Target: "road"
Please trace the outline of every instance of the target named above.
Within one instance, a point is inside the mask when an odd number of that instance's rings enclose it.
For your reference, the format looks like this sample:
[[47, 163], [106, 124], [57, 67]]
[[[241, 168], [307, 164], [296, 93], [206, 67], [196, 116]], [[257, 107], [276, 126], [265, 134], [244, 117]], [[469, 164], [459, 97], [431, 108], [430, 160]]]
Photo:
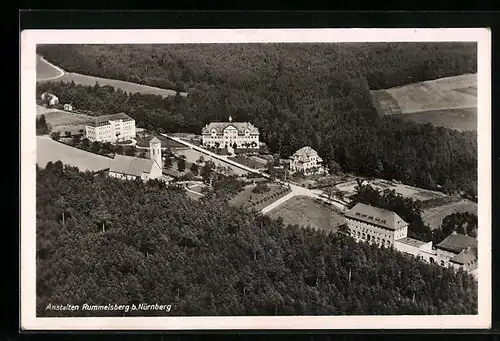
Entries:
[[37, 56], [40, 62], [45, 64], [49, 67], [55, 70], [59, 73], [57, 76], [42, 78], [38, 78], [37, 76], [37, 81], [45, 81], [54, 80], [64, 76], [65, 72], [60, 68], [54, 65], [46, 60], [42, 57], [41, 56]]
[[[339, 209], [342, 213], [347, 211], [347, 207], [345, 203], [341, 201], [333, 199], [333, 200], [324, 197], [322, 191], [308, 189], [285, 181], [277, 180], [278, 183], [287, 186], [291, 189], [291, 193], [290, 193], [267, 206], [261, 212], [266, 213], [294, 196], [305, 196], [317, 199], [332, 205]], [[225, 162], [234, 166], [268, 179], [271, 177], [262, 171], [251, 168], [236, 162], [230, 159], [226, 156], [217, 154], [179, 138], [165, 134], [161, 134], [163, 136], [214, 158]]]

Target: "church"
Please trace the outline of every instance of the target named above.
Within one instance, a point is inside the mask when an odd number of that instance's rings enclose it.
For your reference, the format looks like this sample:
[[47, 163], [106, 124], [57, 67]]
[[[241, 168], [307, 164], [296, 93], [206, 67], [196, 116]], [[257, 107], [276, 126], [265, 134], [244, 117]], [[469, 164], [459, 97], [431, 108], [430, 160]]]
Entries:
[[108, 174], [111, 177], [128, 180], [140, 179], [144, 181], [155, 179], [166, 180], [162, 173], [162, 165], [161, 142], [158, 138], [155, 137], [150, 140], [150, 155], [149, 159], [140, 158], [116, 154], [111, 164]]
[[259, 148], [260, 143], [259, 140], [259, 129], [249, 122], [233, 122], [231, 115], [227, 122], [212, 122], [204, 127], [202, 130], [202, 145], [206, 148], [217, 148], [221, 149], [228, 148], [244, 148], [246, 149], [251, 148]]

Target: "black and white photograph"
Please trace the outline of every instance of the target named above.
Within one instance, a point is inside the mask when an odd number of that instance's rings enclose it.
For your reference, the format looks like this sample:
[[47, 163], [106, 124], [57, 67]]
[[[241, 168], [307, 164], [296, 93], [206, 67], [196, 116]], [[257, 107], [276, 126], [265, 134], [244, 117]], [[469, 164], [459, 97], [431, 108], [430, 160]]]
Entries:
[[21, 320], [23, 329], [150, 329], [175, 330], [236, 329], [312, 329], [489, 328], [491, 320], [491, 87], [490, 32], [486, 29], [447, 29], [201, 30], [27, 30], [21, 36]]

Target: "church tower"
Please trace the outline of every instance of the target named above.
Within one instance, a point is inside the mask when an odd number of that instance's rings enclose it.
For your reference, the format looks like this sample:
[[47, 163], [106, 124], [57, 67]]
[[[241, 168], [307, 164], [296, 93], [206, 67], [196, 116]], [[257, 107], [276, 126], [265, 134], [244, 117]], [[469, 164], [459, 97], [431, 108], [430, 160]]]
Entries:
[[232, 118], [233, 117], [229, 116], [229, 122], [232, 122]]
[[156, 162], [161, 169], [163, 167], [162, 160], [161, 145], [161, 141], [156, 137], [154, 137], [154, 138], [150, 140], [150, 159]]

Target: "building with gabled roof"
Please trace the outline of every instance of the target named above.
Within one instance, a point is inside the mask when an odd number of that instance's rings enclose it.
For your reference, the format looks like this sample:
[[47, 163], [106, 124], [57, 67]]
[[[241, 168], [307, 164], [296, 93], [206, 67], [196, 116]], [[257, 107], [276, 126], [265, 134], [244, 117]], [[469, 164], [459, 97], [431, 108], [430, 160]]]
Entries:
[[442, 241], [435, 246], [440, 264], [443, 266], [451, 266], [456, 268], [469, 269], [477, 265], [477, 241], [475, 238], [455, 232], [453, 232]]
[[313, 174], [324, 173], [324, 168], [322, 164], [323, 161], [316, 151], [309, 146], [305, 146], [296, 151], [290, 158], [290, 172], [293, 173], [297, 172], [301, 172], [305, 175], [309, 175]]
[[135, 120], [123, 112], [114, 114], [98, 116], [86, 125], [86, 137], [92, 142], [98, 141], [99, 142], [111, 142], [124, 141], [136, 137], [136, 133]]
[[202, 128], [202, 145], [206, 148], [245, 148], [258, 148], [260, 144], [259, 137], [259, 129], [249, 122], [233, 122], [230, 115], [228, 122], [211, 122]]
[[128, 180], [140, 179], [144, 181], [154, 179], [167, 180], [167, 178], [163, 176], [161, 161], [161, 142], [157, 139], [152, 139], [150, 142], [150, 158], [148, 159], [134, 157], [116, 154], [112, 162], [108, 173], [110, 177]]
[[387, 247], [393, 246], [395, 241], [407, 237], [408, 227], [408, 223], [404, 221], [401, 217], [394, 212], [362, 203], [358, 203], [344, 215], [351, 234], [357, 241], [363, 241], [376, 244]]

